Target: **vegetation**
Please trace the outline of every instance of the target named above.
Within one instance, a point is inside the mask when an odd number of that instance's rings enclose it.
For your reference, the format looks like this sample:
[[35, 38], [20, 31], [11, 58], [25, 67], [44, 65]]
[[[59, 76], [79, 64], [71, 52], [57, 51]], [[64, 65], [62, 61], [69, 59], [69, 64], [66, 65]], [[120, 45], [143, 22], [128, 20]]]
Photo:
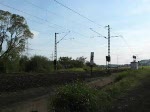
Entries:
[[[25, 68], [26, 71], [24, 72], [35, 72], [39, 73], [44, 72], [45, 73], [46, 72], [50, 72], [51, 68], [52, 70], [53, 64], [52, 62], [48, 60], [48, 58], [41, 56], [34, 56], [30, 58], [27, 62], [26, 69]], [[20, 63], [21, 65], [21, 62]]]
[[19, 15], [9, 13], [11, 12], [0, 10], [0, 71], [3, 72], [8, 72], [12, 69], [16, 71], [17, 68], [19, 63], [18, 62], [18, 57], [19, 57], [21, 52], [24, 51], [25, 47], [26, 40], [33, 37], [33, 35], [30, 30], [24, 17], [23, 17]]
[[[24, 17], [14, 14], [10, 14], [12, 13], [6, 11], [0, 10], [0, 72], [3, 73], [16, 73], [12, 74], [0, 74], [0, 92], [13, 92], [30, 88], [45, 87], [58, 84], [62, 84], [70, 82], [79, 79], [83, 80], [84, 78], [91, 77], [84, 74], [80, 75], [76, 74], [45, 74], [46, 75], [40, 74], [34, 74], [32, 73], [48, 73], [53, 71], [53, 63], [54, 62], [43, 56], [37, 56], [29, 57], [20, 55], [25, 49], [25, 44], [28, 39], [33, 37], [33, 35], [29, 28], [26, 21]], [[93, 88], [89, 87], [85, 84], [77, 82], [77, 83], [68, 84], [58, 89], [57, 93], [52, 101], [51, 106], [54, 112], [80, 112], [78, 111], [92, 112], [98, 111], [105, 112], [111, 110], [113, 102], [115, 102], [117, 98], [123, 95], [134, 88], [140, 85], [140, 81], [144, 79], [150, 72], [149, 68], [145, 68], [144, 70], [132, 71], [130, 70], [122, 73], [118, 73], [115, 78], [114, 83], [105, 87], [100, 90]], [[73, 59], [70, 57], [60, 57], [58, 61], [58, 71], [76, 71], [81, 72], [86, 71], [90, 71], [90, 62], [86, 61], [85, 57], [82, 56], [75, 59]], [[94, 65], [93, 71], [101, 71], [102, 75], [104, 73], [95, 63]], [[27, 72], [32, 74], [25, 74], [26, 75], [16, 74], [22, 72], [23, 73]], [[144, 63], [140, 65], [145, 65]]]
[[[55, 111], [56, 108], [57, 112], [61, 112], [59, 109], [63, 110], [67, 112], [73, 111], [77, 111], [76, 109], [78, 109], [80, 107], [81, 110], [78, 111], [83, 111], [82, 110], [82, 105], [84, 110], [88, 110], [92, 105], [86, 106], [86, 109], [84, 104], [88, 103], [87, 102], [87, 100], [83, 100], [81, 99], [86, 97], [85, 93], [86, 94], [93, 95], [94, 98], [93, 99], [91, 98], [90, 102], [94, 102], [92, 103], [96, 106], [92, 108], [95, 109], [99, 109], [96, 111], [105, 112], [109, 111], [112, 107], [114, 101], [119, 97], [124, 95], [129, 91], [130, 91], [134, 88], [140, 85], [141, 81], [141, 80], [145, 79], [150, 71], [150, 69], [143, 69], [145, 70], [131, 71], [131, 70], [121, 73], [116, 74], [115, 82], [111, 85], [109, 85], [99, 90], [88, 88], [85, 89], [86, 85], [82, 84], [67, 85], [60, 89], [58, 89], [58, 92], [55, 97], [52, 101], [52, 106]], [[81, 102], [76, 100], [80, 97], [82, 103], [78, 103]], [[77, 103], [72, 103], [74, 102], [79, 102]], [[94, 99], [96, 98], [97, 100]], [[86, 99], [88, 99], [87, 97]], [[73, 105], [75, 106], [72, 106]]]
[[29, 28], [26, 22], [24, 17], [14, 14], [10, 14], [12, 13], [6, 11], [0, 10], [0, 25], [1, 23], [0, 32], [0, 55], [1, 53], [0, 59], [2, 59], [2, 58], [10, 56], [15, 53], [19, 53], [24, 50], [25, 46], [25, 41], [29, 38], [33, 37], [33, 35], [29, 29]]
[[118, 76], [116, 78], [120, 77], [122, 73], [123, 75], [123, 77], [119, 80], [113, 84], [111, 85], [106, 86], [106, 87], [101, 90], [98, 91], [99, 96], [98, 94], [100, 101], [99, 99], [98, 105], [99, 103], [99, 110], [103, 111], [101, 112], [109, 111], [109, 110], [113, 104], [114, 101], [119, 97], [124, 95], [129, 91], [130, 91], [134, 88], [140, 85], [141, 81], [142, 80], [147, 77], [149, 72], [150, 72], [150, 69], [145, 69], [143, 70], [133, 71], [131, 70], [121, 73], [117, 74]]
[[[21, 53], [25, 50], [25, 46], [26, 42], [28, 39], [33, 37], [33, 33], [30, 30], [24, 17], [21, 16], [16, 14], [11, 14], [10, 12], [6, 11], [0, 10], [0, 72], [3, 73], [9, 73], [28, 72], [47, 73], [53, 71], [53, 62], [51, 61], [47, 58], [43, 56], [34, 56], [30, 58], [26, 56], [22, 56]], [[86, 58], [82, 56], [75, 59], [70, 58], [72, 57], [60, 57], [58, 61], [58, 69], [65, 69], [78, 68], [82, 68], [85, 66]], [[89, 66], [89, 63], [86, 65]]]
[[53, 98], [52, 107], [53, 111], [58, 112], [93, 112], [97, 111], [96, 104], [97, 96], [96, 96], [94, 91], [92, 91], [92, 89], [88, 87], [84, 84], [77, 82], [78, 83], [74, 83], [72, 84], [66, 85], [63, 87], [59, 88], [59, 90], [56, 95], [54, 99]]
[[82, 68], [86, 65], [85, 61], [86, 63], [86, 58], [82, 56], [81, 57], [77, 57], [77, 59], [75, 60], [70, 57], [60, 57], [58, 61], [59, 65], [60, 63], [61, 68], [65, 69], [76, 68]]
[[[35, 56], [28, 58], [30, 57], [24, 56], [20, 56], [15, 54], [11, 55], [13, 56], [12, 58], [8, 58], [6, 62], [6, 60], [0, 60], [0, 72], [5, 73], [12, 73], [25, 72], [42, 73], [49, 73], [54, 71], [53, 65], [53, 61], [52, 61], [47, 58], [43, 56], [39, 56], [35, 55]], [[86, 58], [80, 57], [75, 60], [70, 57], [60, 57], [58, 61], [58, 71], [79, 71], [83, 72], [89, 70], [90, 70], [89, 65], [86, 65], [85, 63], [85, 59], [84, 61], [82, 60]]]

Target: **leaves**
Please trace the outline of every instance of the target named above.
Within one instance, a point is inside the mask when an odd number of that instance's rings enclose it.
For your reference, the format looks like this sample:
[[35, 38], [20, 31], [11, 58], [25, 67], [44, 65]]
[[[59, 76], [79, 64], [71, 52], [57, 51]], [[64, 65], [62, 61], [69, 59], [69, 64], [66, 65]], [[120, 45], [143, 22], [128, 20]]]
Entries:
[[69, 84], [61, 88], [60, 87], [54, 98], [52, 102], [52, 107], [53, 107], [55, 112], [96, 112], [97, 110], [97, 104], [96, 106], [97, 99], [97, 95], [96, 95], [94, 90], [85, 85], [85, 84], [77, 82], [78, 83]]
[[[6, 11], [0, 10], [0, 54], [1, 54], [0, 58], [1, 58], [7, 55], [11, 55], [11, 53], [10, 53], [12, 50], [17, 52], [19, 53], [23, 51], [25, 47], [25, 42], [28, 38], [32, 38], [33, 36], [33, 34], [30, 30], [24, 17], [21, 16], [16, 14], [11, 14], [10, 12]], [[6, 43], [8, 44], [3, 44]], [[2, 52], [3, 50], [3, 54]], [[5, 49], [6, 48], [8, 49]]]

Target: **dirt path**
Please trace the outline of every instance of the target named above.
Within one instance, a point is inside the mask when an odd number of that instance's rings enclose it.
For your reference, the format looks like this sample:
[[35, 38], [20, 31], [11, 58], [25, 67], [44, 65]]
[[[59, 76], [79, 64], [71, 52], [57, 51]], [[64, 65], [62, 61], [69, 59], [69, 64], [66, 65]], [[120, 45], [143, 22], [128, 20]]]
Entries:
[[[117, 99], [116, 100], [112, 106], [112, 108], [107, 112], [150, 112], [150, 77], [145, 78], [147, 79], [142, 80], [141, 85], [128, 92], [126, 95], [122, 96]], [[41, 97], [40, 97], [26, 101], [18, 103], [18, 104], [13, 105], [9, 108], [5, 109], [6, 110], [0, 111], [1, 112], [30, 112], [34, 111], [41, 112], [48, 112], [47, 103], [48, 105], [48, 97], [50, 96], [43, 96]], [[101, 88], [107, 85], [112, 83], [114, 81], [115, 75], [112, 75], [108, 77], [103, 77], [92, 79], [91, 81], [87, 82], [88, 85], [95, 88]]]
[[3, 112], [48, 112], [48, 107], [47, 109], [48, 105], [48, 100], [49, 96], [47, 95], [40, 97], [25, 101], [14, 104], [0, 111]]
[[48, 100], [49, 96], [55, 94], [53, 93], [54, 89], [53, 88], [55, 87], [47, 87], [43, 88], [39, 87], [41, 88], [34, 88], [26, 90], [10, 93], [5, 93], [7, 94], [6, 96], [3, 92], [3, 94], [0, 94], [0, 112], [30, 112], [34, 111], [37, 112], [35, 111], [42, 112], [48, 112], [47, 108]]
[[113, 75], [106, 77], [102, 77], [96, 80], [92, 81], [87, 84], [91, 87], [93, 87], [99, 89], [107, 85], [112, 83], [114, 80], [114, 75]]
[[[40, 97], [34, 98], [27, 100], [23, 99], [26, 100], [18, 103], [12, 104], [14, 105], [9, 106], [6, 108], [0, 111], [3, 112], [30, 112], [34, 111], [37, 112], [35, 111], [40, 112], [48, 112], [48, 105], [47, 107], [48, 102], [48, 98], [52, 96], [54, 90], [50, 92], [52, 94], [50, 95], [44, 95]], [[89, 82], [87, 82], [88, 85], [95, 88], [100, 88], [104, 87], [104, 86], [109, 84], [113, 82], [114, 78], [114, 76], [112, 75], [110, 76], [97, 78], [93, 79]]]

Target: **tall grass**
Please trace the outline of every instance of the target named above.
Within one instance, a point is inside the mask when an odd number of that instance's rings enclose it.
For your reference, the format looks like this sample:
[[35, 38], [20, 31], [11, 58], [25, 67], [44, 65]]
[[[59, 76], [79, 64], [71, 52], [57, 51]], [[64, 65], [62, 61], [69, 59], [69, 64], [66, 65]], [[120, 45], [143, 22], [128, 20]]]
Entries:
[[99, 102], [97, 103], [101, 105], [99, 105], [99, 110], [101, 110], [101, 112], [105, 112], [109, 111], [109, 109], [111, 106], [113, 102], [116, 99], [120, 96], [125, 94], [130, 90], [131, 90], [135, 87], [139, 85], [140, 85], [140, 80], [144, 79], [145, 78], [149, 75], [150, 69], [146, 69], [142, 70], [135, 70], [137, 71], [130, 70], [122, 73], [118, 73], [116, 77], [115, 82], [111, 85], [106, 86], [106, 87], [100, 90], [98, 90]]
[[[64, 112], [61, 110], [66, 109], [65, 112], [93, 112], [91, 111], [100, 112], [107, 112], [111, 106], [113, 102], [116, 99], [120, 96], [126, 93], [127, 91], [132, 90], [132, 89], [140, 84], [140, 80], [141, 80], [147, 77], [150, 71], [150, 69], [148, 68], [147, 68], [143, 70], [135, 70], [137, 71], [128, 70], [128, 71], [116, 74], [115, 82], [111, 85], [109, 85], [100, 90], [92, 89], [88, 87], [84, 84], [79, 83], [72, 85], [67, 85], [58, 90], [58, 92], [53, 100], [53, 106], [56, 112]], [[83, 108], [84, 110], [84, 111], [82, 110]], [[77, 110], [78, 109], [80, 110]]]
[[96, 112], [97, 110], [97, 105], [96, 107], [97, 102], [97, 98], [98, 98], [94, 91], [90, 88], [85, 85], [85, 84], [77, 82], [77, 83], [65, 85], [64, 87], [59, 88], [59, 89], [54, 98], [52, 101], [51, 106], [52, 106], [51, 111], [58, 112]]

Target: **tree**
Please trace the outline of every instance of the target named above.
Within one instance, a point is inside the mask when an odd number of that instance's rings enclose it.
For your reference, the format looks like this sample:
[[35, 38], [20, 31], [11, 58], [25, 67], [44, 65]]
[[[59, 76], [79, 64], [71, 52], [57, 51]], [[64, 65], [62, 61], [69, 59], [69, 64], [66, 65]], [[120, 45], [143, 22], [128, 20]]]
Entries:
[[62, 67], [67, 69], [68, 68], [75, 68], [73, 67], [78, 68], [82, 68], [84, 65], [85, 64], [86, 58], [82, 56], [83, 57], [79, 57], [75, 60], [70, 57], [60, 57], [59, 59], [59, 63]]
[[72, 68], [72, 58], [70, 57], [60, 57], [59, 59], [59, 63], [65, 68]]
[[31, 58], [28, 63], [27, 68], [27, 72], [49, 72], [50, 70], [51, 62], [48, 60], [49, 59], [43, 56], [34, 56], [32, 57]]
[[4, 60], [3, 58], [3, 61], [5, 61], [5, 70], [7, 71], [4, 71], [8, 73], [13, 72], [18, 72], [19, 70], [19, 62], [20, 58], [19, 54], [15, 53], [14, 53], [10, 55], [6, 58], [4, 58], [8, 60]]
[[13, 54], [14, 52], [19, 54], [21, 52], [25, 49], [25, 42], [28, 38], [32, 38], [33, 37], [33, 33], [30, 32], [32, 31], [30, 31], [26, 21], [25, 18], [19, 15], [15, 14], [11, 14], [10, 12], [6, 11], [0, 10], [0, 59], [5, 58], [3, 57], [8, 57], [8, 56]]
[[86, 61], [86, 57], [80, 56], [82, 57], [77, 57], [76, 61], [78, 62], [78, 66], [81, 67], [83, 67]]
[[7, 73], [14, 72], [18, 72], [19, 70], [19, 65], [20, 55], [18, 53], [14, 51], [14, 52], [11, 53], [11, 55], [8, 55], [0, 59], [0, 68], [1, 66], [0, 72], [4, 72], [2, 73], [7, 72]]
[[[91, 67], [91, 63], [88, 61], [86, 61], [85, 65]], [[96, 63], [93, 63], [93, 67], [96, 67], [97, 66]]]
[[19, 71], [24, 72], [28, 71], [27, 70], [27, 67], [29, 62], [29, 58], [26, 56], [21, 56], [20, 60], [19, 61]]
[[87, 57], [82, 56], [81, 57], [77, 57], [77, 59], [75, 59], [83, 63], [84, 64], [85, 64], [86, 58]]

